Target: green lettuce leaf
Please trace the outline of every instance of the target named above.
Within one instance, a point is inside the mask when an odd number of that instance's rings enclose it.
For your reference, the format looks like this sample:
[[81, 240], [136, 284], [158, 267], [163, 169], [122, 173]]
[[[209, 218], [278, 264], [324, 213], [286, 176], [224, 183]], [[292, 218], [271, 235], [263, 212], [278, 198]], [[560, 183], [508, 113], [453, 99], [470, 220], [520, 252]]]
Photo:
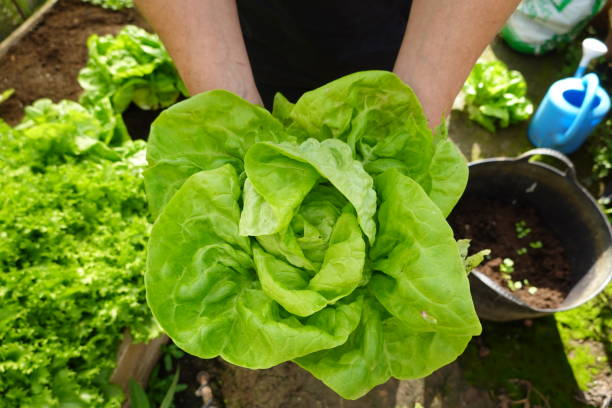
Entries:
[[[421, 106], [414, 92], [395, 75], [387, 74], [383, 75], [378, 71], [369, 71], [346, 76], [305, 94], [298, 100], [288, 116], [292, 120], [288, 128], [289, 133], [301, 134], [321, 140], [332, 138], [340, 139], [348, 144], [369, 173], [376, 174], [393, 167], [399, 167], [404, 172], [414, 178], [420, 178], [426, 173], [433, 154], [432, 136]], [[275, 100], [274, 112], [278, 112], [281, 100]]]
[[157, 220], [151, 233], [146, 281], [148, 302], [155, 316], [181, 348], [197, 356], [208, 358], [220, 355], [229, 362], [251, 368], [267, 368], [288, 360], [325, 348], [329, 348], [343, 343], [359, 322], [361, 299], [357, 297], [321, 311], [302, 320], [282, 310], [280, 306], [265, 294], [255, 278], [255, 267], [249, 238], [238, 235], [240, 183], [234, 168], [227, 164], [219, 168], [200, 172], [190, 177], [173, 197]]
[[451, 229], [440, 210], [415, 181], [395, 170], [389, 170], [376, 178], [377, 190], [383, 199], [378, 211], [380, 230], [377, 242], [370, 252], [375, 273], [370, 282], [372, 292], [386, 309], [414, 330], [473, 335], [480, 333], [480, 325], [474, 313], [471, 297], [461, 295], [469, 292], [469, 284], [464, 271], [462, 259]]
[[118, 147], [130, 140], [121, 116], [113, 111], [108, 99], [101, 100], [97, 106], [90, 109], [86, 108], [74, 101], [66, 100], [55, 103], [48, 99], [39, 99], [25, 109], [25, 114], [23, 120], [15, 129], [22, 134], [21, 141], [28, 146], [22, 146], [17, 156], [24, 156], [17, 160], [30, 163], [36, 167], [43, 167], [47, 165], [65, 162], [67, 157], [76, 157], [117, 161], [122, 157], [113, 147]]
[[243, 235], [266, 235], [277, 232], [288, 225], [295, 210], [320, 177], [326, 180], [348, 199], [356, 210], [361, 227], [370, 240], [374, 241], [376, 229], [373, 219], [376, 205], [376, 194], [373, 188], [373, 181], [360, 162], [352, 158], [352, 150], [344, 143], [332, 139], [319, 142], [314, 139], [310, 139], [299, 145], [286, 144], [258, 143], [250, 148], [245, 157], [245, 168], [247, 176], [255, 191], [263, 200], [262, 205], [268, 205], [276, 217], [275, 222], [268, 220], [260, 220], [261, 228], [247, 228], [246, 225], [252, 225], [252, 219], [260, 218], [260, 209], [256, 206], [249, 206], [247, 199], [252, 196], [245, 196], [245, 210], [243, 217], [245, 227], [240, 229]]
[[158, 109], [172, 105], [182, 95], [187, 97], [187, 91], [179, 76], [169, 55], [157, 35], [151, 34], [136, 26], [127, 25], [116, 36], [108, 35], [104, 36], [92, 35], [87, 39], [88, 57], [87, 65], [78, 74], [78, 81], [84, 91], [79, 101], [85, 106], [93, 107], [102, 99], [108, 98], [117, 112], [121, 113], [133, 102], [142, 110]]
[[248, 148], [256, 142], [267, 141], [279, 141], [283, 126], [262, 108], [253, 105], [226, 91], [219, 90], [200, 94], [178, 103], [161, 114], [152, 124], [147, 153], [147, 159], [150, 165], [145, 174], [145, 184], [152, 214], [156, 217], [167, 202], [189, 176], [202, 170], [213, 169], [230, 163], [240, 175], [244, 170], [244, 157]]
[[467, 180], [467, 162], [446, 135], [444, 127], [432, 134], [415, 94], [393, 74], [377, 70], [349, 75], [304, 95], [294, 105], [278, 94], [272, 114], [222, 90], [199, 94], [164, 111], [153, 124], [148, 149], [149, 167], [144, 176], [151, 207], [156, 218], [149, 243], [146, 282], [148, 304], [162, 327], [181, 348], [204, 359], [220, 356], [232, 363], [251, 368], [266, 368], [292, 359], [346, 398], [357, 398], [390, 377], [409, 378], [424, 376], [456, 358], [480, 328], [471, 299], [461, 253], [445, 218], [462, 194]]
[[310, 372], [339, 394], [345, 398], [354, 399], [361, 397], [369, 390], [393, 377], [404, 379], [420, 378], [429, 375], [435, 370], [453, 361], [466, 347], [472, 335], [452, 335], [436, 332], [420, 332], [412, 330], [399, 319], [386, 312], [375, 299], [368, 297], [364, 302], [360, 324], [344, 344], [335, 348], [321, 351], [296, 359], [296, 363]]
[[513, 70], [509, 70], [503, 62], [496, 60], [491, 61], [478, 61], [475, 65], [465, 83], [462, 90], [465, 97], [465, 106], [470, 118], [491, 132], [495, 132], [497, 126], [504, 128], [514, 123], [527, 120], [533, 112], [533, 104], [526, 96], [527, 86], [525, 80], [520, 72]]

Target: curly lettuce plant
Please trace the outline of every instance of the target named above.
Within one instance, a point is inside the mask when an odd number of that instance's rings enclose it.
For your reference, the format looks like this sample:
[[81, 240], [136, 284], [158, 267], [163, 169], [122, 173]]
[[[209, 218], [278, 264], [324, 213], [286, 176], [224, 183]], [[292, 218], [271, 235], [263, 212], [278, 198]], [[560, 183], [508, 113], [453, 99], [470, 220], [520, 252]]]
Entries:
[[79, 101], [86, 107], [94, 107], [107, 97], [116, 111], [122, 113], [132, 102], [142, 110], [158, 109], [170, 106], [182, 95], [188, 94], [167, 51], [157, 35], [149, 33], [143, 29], [132, 25], [126, 25], [116, 36], [108, 35], [102, 36], [92, 35], [87, 39], [88, 59], [86, 66], [79, 72], [78, 81], [84, 91]]
[[505, 128], [512, 124], [529, 119], [533, 112], [533, 103], [526, 97], [527, 85], [523, 76], [519, 71], [511, 70], [502, 62], [498, 60], [488, 61], [479, 60], [474, 66], [462, 89], [465, 99], [465, 109], [468, 113], [470, 119], [476, 122], [491, 132], [495, 132], [497, 126]]
[[44, 98], [27, 107], [23, 121], [15, 129], [0, 121], [0, 299], [0, 408], [43, 407], [118, 408], [124, 399], [121, 389], [108, 382], [117, 364], [117, 351], [126, 327], [137, 342], [147, 341], [160, 332], [146, 306], [143, 273], [145, 267], [145, 249], [150, 229], [142, 172], [145, 162], [144, 142], [124, 140], [129, 136], [117, 129], [112, 110], [89, 111], [74, 101], [62, 101], [56, 104]]
[[463, 156], [441, 130], [432, 135], [415, 94], [393, 74], [378, 70], [349, 75], [303, 95], [295, 106], [277, 94], [273, 114], [230, 93], [221, 90], [199, 94], [168, 109], [153, 123], [147, 152], [149, 167], [145, 173], [145, 185], [155, 221], [150, 238], [145, 279], [148, 302], [157, 320], [179, 347], [201, 358], [221, 357], [231, 363], [256, 370], [293, 360], [345, 398], [355, 399], [391, 377], [419, 378], [454, 360], [481, 328], [472, 303], [461, 252], [445, 219], [464, 190], [468, 172]]

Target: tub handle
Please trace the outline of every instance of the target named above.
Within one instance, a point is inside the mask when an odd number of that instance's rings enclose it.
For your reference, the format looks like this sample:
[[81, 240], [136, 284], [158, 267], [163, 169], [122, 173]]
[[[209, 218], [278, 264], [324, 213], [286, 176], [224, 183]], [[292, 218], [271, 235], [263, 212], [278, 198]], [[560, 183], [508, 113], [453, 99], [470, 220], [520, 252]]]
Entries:
[[575, 181], [577, 181], [576, 171], [574, 166], [571, 160], [566, 156], [562, 153], [556, 150], [547, 148], [538, 148], [527, 151], [516, 158], [519, 161], [529, 161], [533, 156], [540, 155], [552, 157], [560, 161], [567, 167], [565, 170], [565, 176], [570, 178]]

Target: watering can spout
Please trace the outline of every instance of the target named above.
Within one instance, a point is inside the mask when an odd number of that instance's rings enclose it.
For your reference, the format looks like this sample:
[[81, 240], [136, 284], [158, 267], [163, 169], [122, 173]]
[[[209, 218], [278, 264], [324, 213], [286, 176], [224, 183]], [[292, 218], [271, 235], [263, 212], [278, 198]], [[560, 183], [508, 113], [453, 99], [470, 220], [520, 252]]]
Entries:
[[604, 55], [608, 52], [607, 46], [601, 41], [594, 38], [586, 38], [582, 43], [582, 57], [574, 76], [575, 77], [579, 78], [583, 76], [589, 63], [592, 59], [597, 58]]
[[596, 92], [599, 87], [599, 79], [597, 75], [593, 73], [589, 73], [582, 78], [582, 82], [584, 87], [584, 96], [578, 113], [569, 128], [563, 133], [559, 133], [554, 136], [554, 143], [557, 145], [562, 145], [572, 138], [578, 130], [585, 126], [585, 125], [589, 120], [591, 116], [591, 110], [594, 99], [596, 95]]

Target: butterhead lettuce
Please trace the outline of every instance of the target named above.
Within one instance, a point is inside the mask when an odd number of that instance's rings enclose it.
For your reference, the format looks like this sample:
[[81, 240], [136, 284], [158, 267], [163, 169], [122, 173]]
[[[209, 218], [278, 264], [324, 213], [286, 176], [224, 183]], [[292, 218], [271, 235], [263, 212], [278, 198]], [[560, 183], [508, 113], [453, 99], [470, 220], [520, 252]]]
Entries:
[[461, 154], [441, 129], [432, 135], [416, 95], [390, 72], [370, 71], [349, 75], [303, 95], [294, 105], [278, 94], [272, 114], [228, 92], [219, 90], [202, 93], [168, 108], [151, 126], [145, 182], [150, 206], [156, 220], [151, 233], [145, 279], [149, 306], [160, 324], [178, 346], [201, 358], [221, 357], [234, 364], [255, 369], [267, 368], [289, 360], [296, 362], [345, 398], [356, 399], [393, 376], [401, 379], [421, 377], [454, 360], [481, 328], [474, 310], [461, 254], [445, 218], [461, 196], [467, 181], [467, 165]]

